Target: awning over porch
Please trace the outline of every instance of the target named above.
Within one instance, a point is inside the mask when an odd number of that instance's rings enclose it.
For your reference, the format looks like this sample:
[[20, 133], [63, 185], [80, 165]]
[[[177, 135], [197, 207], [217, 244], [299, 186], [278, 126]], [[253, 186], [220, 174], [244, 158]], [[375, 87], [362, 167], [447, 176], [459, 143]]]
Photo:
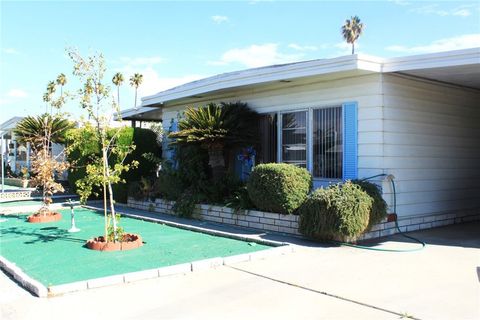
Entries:
[[158, 122], [162, 121], [162, 108], [156, 107], [148, 106], [150, 107], [145, 107], [133, 108], [121, 111], [122, 112], [115, 114], [115, 118], [117, 121], [121, 119], [122, 120], [132, 121], [132, 123], [137, 122], [135, 121], [142, 122]]

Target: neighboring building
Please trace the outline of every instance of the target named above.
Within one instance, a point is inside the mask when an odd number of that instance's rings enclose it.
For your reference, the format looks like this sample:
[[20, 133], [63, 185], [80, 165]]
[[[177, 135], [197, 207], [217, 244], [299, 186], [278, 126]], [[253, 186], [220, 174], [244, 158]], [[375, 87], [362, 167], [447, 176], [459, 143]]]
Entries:
[[22, 168], [26, 167], [26, 168], [30, 169], [30, 157], [31, 153], [30, 144], [23, 145], [16, 140], [13, 131], [18, 123], [24, 118], [22, 117], [13, 117], [0, 125], [1, 145], [1, 151], [3, 155], [5, 166], [9, 165], [11, 170], [15, 173], [20, 173]]
[[[395, 178], [397, 197], [397, 215], [405, 224], [424, 223], [423, 228], [439, 225], [434, 221], [457, 221], [464, 215], [477, 220], [480, 216], [480, 188], [477, 180], [480, 176], [480, 48], [397, 58], [383, 59], [357, 55], [263, 67], [224, 74], [196, 81], [142, 98], [142, 106], [137, 112], [140, 120], [154, 113], [157, 120], [163, 119], [166, 129], [187, 106], [199, 106], [209, 102], [232, 101], [246, 102], [253, 109], [262, 114], [262, 148], [257, 160], [264, 162], [288, 162], [307, 168], [313, 175], [316, 187], [341, 180], [368, 177], [380, 174], [392, 174]], [[376, 181], [382, 183], [385, 200], [391, 205], [393, 200], [391, 184], [379, 177]], [[129, 120], [135, 120], [135, 111], [129, 110]]]
[[[5, 168], [10, 165], [10, 169], [16, 174], [19, 174], [23, 168], [27, 168], [30, 172], [31, 166], [31, 158], [32, 150], [29, 143], [23, 144], [17, 140], [13, 131], [18, 123], [24, 118], [22, 117], [13, 117], [0, 125], [1, 153], [2, 151]], [[52, 154], [55, 156], [61, 155], [64, 149], [63, 145], [54, 143], [52, 146]], [[62, 180], [66, 180], [68, 172], [66, 170], [61, 177]]]

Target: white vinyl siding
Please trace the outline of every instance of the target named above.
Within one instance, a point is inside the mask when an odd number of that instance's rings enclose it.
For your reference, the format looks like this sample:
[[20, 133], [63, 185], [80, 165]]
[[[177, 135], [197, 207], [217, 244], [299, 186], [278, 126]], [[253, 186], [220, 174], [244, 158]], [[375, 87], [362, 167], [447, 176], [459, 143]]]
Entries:
[[[480, 92], [447, 85], [432, 83], [394, 75], [384, 75], [384, 103], [383, 164], [385, 171], [394, 175], [397, 183], [397, 213], [401, 216], [411, 216], [445, 212], [480, 210], [480, 185], [477, 181], [480, 177]], [[360, 160], [363, 164], [375, 162], [360, 153]], [[390, 190], [387, 186], [385, 198], [391, 200]]]
[[[325, 106], [338, 106], [347, 101], [356, 101], [358, 105], [358, 153], [369, 159], [367, 163], [359, 161], [358, 176], [362, 177], [382, 173], [381, 167], [373, 167], [373, 164], [381, 163], [383, 158], [377, 150], [382, 148], [383, 140], [383, 111], [382, 107], [383, 97], [381, 93], [381, 75], [377, 74], [348, 77], [340, 79], [304, 82], [296, 81], [289, 83], [277, 84], [273, 86], [261, 86], [255, 89], [239, 89], [212, 96], [207, 96], [188, 106], [196, 106], [203, 105], [209, 102], [232, 101], [239, 101], [246, 102], [253, 109], [260, 113], [271, 113], [295, 111]], [[177, 114], [185, 109], [185, 104], [167, 104], [163, 114], [163, 123], [170, 123], [170, 119], [176, 118]], [[316, 187], [323, 184], [317, 179], [313, 182]]]

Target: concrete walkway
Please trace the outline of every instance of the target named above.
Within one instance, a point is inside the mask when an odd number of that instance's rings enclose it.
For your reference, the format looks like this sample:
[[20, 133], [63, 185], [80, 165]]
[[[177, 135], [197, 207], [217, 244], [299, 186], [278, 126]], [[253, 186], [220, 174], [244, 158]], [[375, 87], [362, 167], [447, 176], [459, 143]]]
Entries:
[[[47, 299], [37, 299], [21, 288], [4, 274], [0, 272], [0, 293], [1, 319], [231, 319], [398, 319], [409, 316], [419, 319], [480, 319], [480, 270], [480, 223], [469, 223], [417, 232], [409, 234], [428, 242], [427, 247], [421, 251], [406, 253], [381, 252], [344, 247], [324, 247], [309, 243], [298, 244], [295, 253], [223, 267], [213, 270], [137, 282], [118, 286], [101, 288]], [[379, 245], [390, 248], [415, 247], [400, 236], [383, 239]]]

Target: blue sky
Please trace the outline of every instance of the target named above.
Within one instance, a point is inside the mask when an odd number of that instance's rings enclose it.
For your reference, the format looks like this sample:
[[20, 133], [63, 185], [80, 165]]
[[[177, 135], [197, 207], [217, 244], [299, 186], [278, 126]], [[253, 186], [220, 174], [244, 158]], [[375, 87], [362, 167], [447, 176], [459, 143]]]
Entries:
[[[46, 108], [41, 99], [47, 83], [63, 71], [70, 80], [65, 89], [73, 90], [79, 87], [71, 78], [72, 65], [65, 53], [65, 47], [77, 47], [84, 56], [95, 51], [104, 53], [107, 62], [109, 78], [119, 70], [128, 77], [135, 72], [144, 73], [144, 82], [139, 91], [139, 96], [151, 94], [182, 83], [225, 72], [285, 62], [334, 57], [349, 54], [351, 49], [342, 40], [340, 28], [346, 18], [357, 14], [365, 24], [364, 33], [358, 41], [357, 52], [382, 57], [400, 56], [473, 47], [480, 47], [480, 3], [476, 1], [400, 1], [312, 1], [308, 2], [292, 1], [178, 1], [174, 2], [152, 1], [147, 2], [111, 1], [100, 2], [88, 1], [79, 2], [67, 1], [41, 2], [1, 1], [0, 74], [0, 123], [14, 116], [42, 113]], [[122, 109], [133, 107], [134, 101], [133, 90], [127, 84], [121, 88]], [[69, 103], [65, 110], [77, 117], [81, 112], [77, 104]]]

